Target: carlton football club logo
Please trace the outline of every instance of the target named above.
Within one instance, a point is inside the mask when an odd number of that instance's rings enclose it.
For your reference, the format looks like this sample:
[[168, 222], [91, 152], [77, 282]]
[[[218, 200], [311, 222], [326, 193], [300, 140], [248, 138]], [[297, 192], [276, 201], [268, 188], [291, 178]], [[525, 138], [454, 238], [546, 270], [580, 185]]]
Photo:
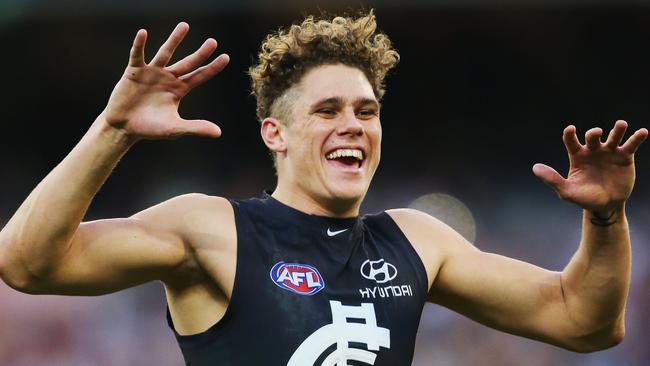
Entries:
[[322, 290], [325, 286], [323, 278], [315, 267], [303, 264], [293, 263], [286, 263], [282, 261], [274, 265], [270, 272], [270, 276], [273, 282], [279, 287], [301, 295], [313, 295]]
[[[344, 305], [338, 301], [329, 301], [332, 314], [332, 322], [318, 329], [301, 343], [288, 362], [286, 366], [298, 366], [315, 365], [319, 358], [323, 360], [317, 366], [339, 366], [350, 365], [349, 361], [365, 364], [374, 365], [381, 347], [389, 349], [391, 344], [390, 339], [390, 329], [377, 326], [377, 321], [373, 303], [362, 303], [358, 306], [350, 305]], [[351, 342], [365, 345], [365, 348], [355, 347], [350, 347]]]

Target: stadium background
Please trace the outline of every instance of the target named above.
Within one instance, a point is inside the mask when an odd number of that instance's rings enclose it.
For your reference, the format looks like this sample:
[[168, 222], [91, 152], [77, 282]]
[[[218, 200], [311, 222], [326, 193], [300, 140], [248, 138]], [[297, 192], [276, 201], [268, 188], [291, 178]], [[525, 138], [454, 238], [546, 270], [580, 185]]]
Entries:
[[[616, 119], [626, 119], [633, 128], [650, 127], [649, 75], [650, 5], [641, 1], [495, 1], [488, 5], [478, 0], [363, 2], [377, 11], [380, 28], [392, 38], [403, 59], [390, 76], [382, 113], [384, 133], [382, 162], [362, 210], [366, 212], [405, 206], [424, 194], [436, 193], [433, 210], [464, 232], [475, 232], [478, 247], [559, 271], [567, 263], [579, 240], [580, 209], [561, 201], [530, 172], [534, 162], [545, 162], [565, 173], [567, 162], [560, 131], [569, 123], [575, 123], [581, 133], [593, 125], [609, 129]], [[126, 216], [180, 193], [196, 192], [233, 197], [255, 196], [275, 183], [269, 158], [259, 136], [246, 72], [265, 34], [316, 10], [311, 2], [267, 1], [85, 1], [0, 0], [1, 135], [0, 156], [0, 225], [4, 225], [28, 193], [71, 149], [103, 107], [127, 60], [129, 47], [138, 27], [149, 29], [148, 58], [179, 20], [190, 22], [191, 31], [176, 55], [186, 55], [210, 35], [220, 42], [219, 50], [230, 54], [232, 62], [222, 74], [190, 94], [180, 108], [185, 118], [210, 118], [223, 128], [223, 137], [216, 141], [198, 138], [139, 143], [125, 157], [93, 203], [87, 219]], [[111, 295], [93, 298], [23, 295], [0, 283], [0, 366], [70, 365], [181, 365], [182, 357], [164, 320], [165, 302], [160, 284], [149, 284]], [[643, 146], [637, 156], [637, 182], [628, 210], [634, 254], [633, 276], [627, 311], [627, 335], [621, 346], [585, 356], [491, 330], [439, 307], [427, 305], [421, 322], [414, 365], [649, 365], [650, 290], [650, 146]], [[331, 11], [351, 8], [349, 3], [320, 3], [320, 9]], [[462, 215], [465, 206], [474, 218]]]

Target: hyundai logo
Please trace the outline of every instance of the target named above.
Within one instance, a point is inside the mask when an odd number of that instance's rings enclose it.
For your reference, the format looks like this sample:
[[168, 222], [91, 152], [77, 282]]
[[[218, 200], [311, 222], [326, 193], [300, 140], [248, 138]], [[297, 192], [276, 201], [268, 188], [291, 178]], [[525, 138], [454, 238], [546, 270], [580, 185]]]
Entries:
[[385, 283], [393, 279], [397, 276], [397, 270], [395, 266], [387, 262], [383, 259], [375, 261], [366, 260], [362, 265], [360, 271], [363, 277], [367, 279], [373, 280], [380, 284]]

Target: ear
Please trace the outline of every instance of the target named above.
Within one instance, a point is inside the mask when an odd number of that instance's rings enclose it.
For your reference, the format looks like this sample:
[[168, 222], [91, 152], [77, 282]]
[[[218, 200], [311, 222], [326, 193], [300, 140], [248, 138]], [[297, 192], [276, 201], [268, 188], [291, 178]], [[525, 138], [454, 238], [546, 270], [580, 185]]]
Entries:
[[286, 152], [286, 143], [283, 134], [282, 130], [284, 127], [278, 119], [270, 117], [266, 117], [262, 122], [260, 131], [262, 139], [266, 145], [271, 151], [276, 152]]

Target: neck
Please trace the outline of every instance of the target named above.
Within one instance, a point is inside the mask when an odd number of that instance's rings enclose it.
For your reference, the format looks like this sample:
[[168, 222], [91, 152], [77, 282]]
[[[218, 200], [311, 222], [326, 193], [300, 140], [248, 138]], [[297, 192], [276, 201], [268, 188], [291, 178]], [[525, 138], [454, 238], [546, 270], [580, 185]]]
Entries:
[[272, 194], [272, 197], [284, 204], [307, 214], [330, 217], [343, 218], [355, 217], [359, 215], [359, 211], [361, 200], [356, 200], [352, 202], [333, 199], [320, 199], [309, 194], [298, 188], [292, 189], [287, 189], [279, 180], [278, 185]]

